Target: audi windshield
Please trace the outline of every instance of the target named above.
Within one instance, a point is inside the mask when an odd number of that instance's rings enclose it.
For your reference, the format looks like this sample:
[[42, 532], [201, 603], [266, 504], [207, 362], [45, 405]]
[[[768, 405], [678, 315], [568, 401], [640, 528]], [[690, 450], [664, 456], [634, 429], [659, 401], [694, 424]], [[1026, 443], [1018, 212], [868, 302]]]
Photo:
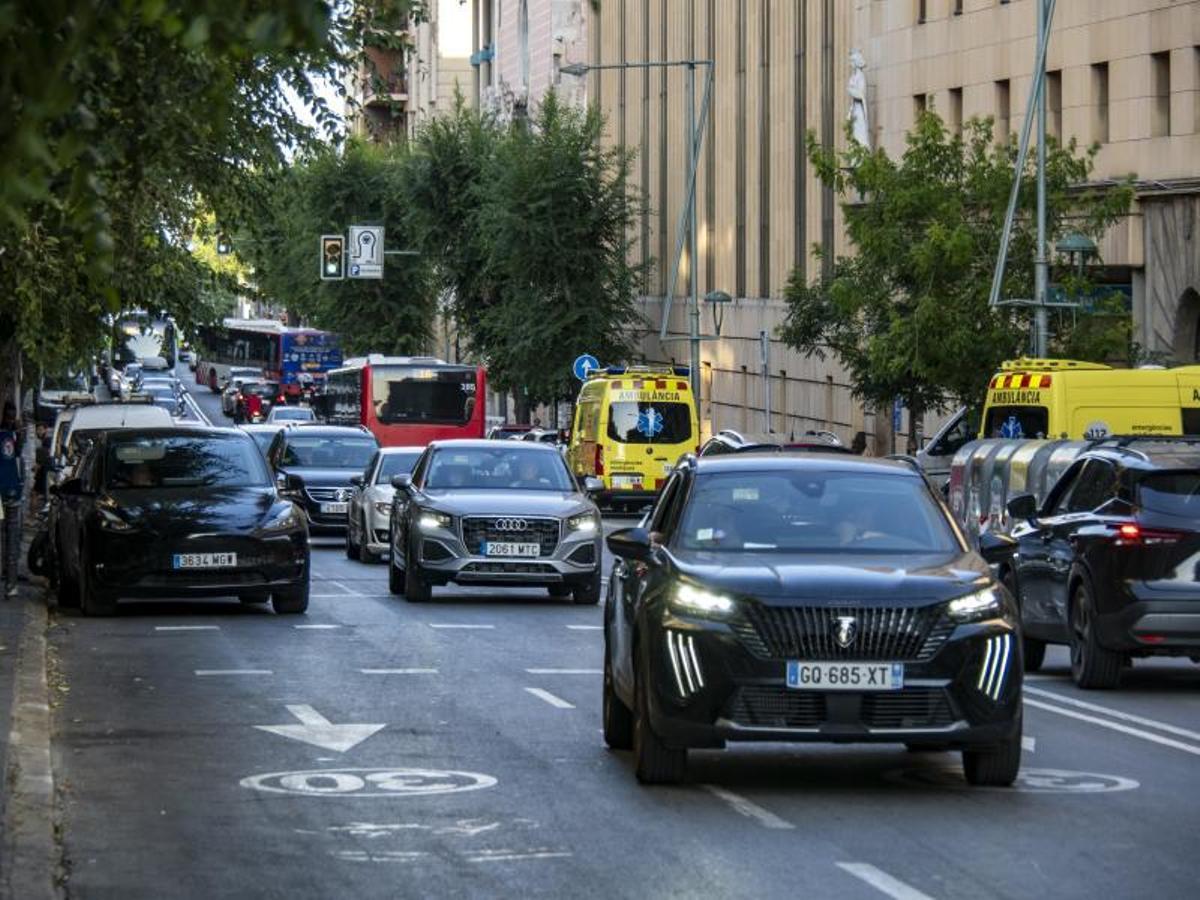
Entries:
[[519, 445], [506, 442], [495, 449], [443, 449], [436, 452], [430, 462], [425, 487], [431, 490], [463, 489], [468, 490], [494, 489], [499, 490], [540, 490], [566, 492], [576, 490], [560, 454], [533, 447], [524, 448]]

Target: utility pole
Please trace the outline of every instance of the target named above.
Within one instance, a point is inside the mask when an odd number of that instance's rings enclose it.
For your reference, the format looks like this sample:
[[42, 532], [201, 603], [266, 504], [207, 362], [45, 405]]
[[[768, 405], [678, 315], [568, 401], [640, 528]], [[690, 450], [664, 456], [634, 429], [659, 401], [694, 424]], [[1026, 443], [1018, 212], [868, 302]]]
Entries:
[[690, 298], [689, 303], [689, 373], [694, 403], [699, 417], [701, 409], [700, 348], [700, 315], [698, 295], [698, 273], [697, 269], [698, 253], [697, 220], [694, 183], [699, 149], [695, 126], [695, 63], [690, 60], [687, 64], [686, 85], [687, 123], [687, 170], [690, 174], [691, 189], [688, 197], [689, 265]]
[[[1048, 310], [1047, 306], [1048, 264], [1046, 249], [1046, 95], [1043, 52], [1039, 61], [1041, 70], [1035, 74], [1037, 99], [1036, 104], [1037, 128], [1037, 221], [1034, 299], [1035, 306], [1034, 355], [1038, 358], [1046, 358], [1048, 354]], [[1048, 44], [1050, 5], [1049, 0], [1038, 0], [1037, 42], [1041, 49]]]

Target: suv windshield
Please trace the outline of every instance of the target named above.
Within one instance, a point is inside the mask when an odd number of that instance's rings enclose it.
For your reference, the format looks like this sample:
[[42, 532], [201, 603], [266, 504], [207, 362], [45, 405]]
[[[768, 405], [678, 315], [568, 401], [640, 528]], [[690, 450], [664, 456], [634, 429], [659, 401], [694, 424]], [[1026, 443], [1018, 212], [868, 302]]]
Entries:
[[1173, 516], [1192, 518], [1200, 518], [1200, 471], [1184, 471], [1147, 475], [1138, 485], [1138, 504], [1146, 510]]
[[520, 444], [506, 442], [495, 448], [440, 448], [432, 457], [424, 486], [428, 489], [514, 489], [560, 491], [573, 491], [574, 485], [561, 457], [557, 453], [544, 451], [534, 447], [522, 448]]
[[650, 443], [673, 444], [684, 443], [691, 439], [691, 409], [689, 404], [670, 402], [666, 403], [622, 401], [610, 404], [608, 435], [611, 440], [631, 444], [645, 444]]
[[105, 484], [108, 489], [134, 489], [210, 486], [227, 487], [265, 486], [270, 483], [264, 461], [252, 442], [237, 436], [130, 436], [111, 440], [106, 451]]
[[801, 471], [741, 471], [698, 475], [678, 532], [677, 545], [688, 550], [865, 553], [962, 552], [957, 536], [919, 478], [850, 472]]
[[376, 442], [368, 437], [351, 436], [293, 435], [287, 439], [282, 455], [281, 465], [293, 467], [331, 468], [352, 468], [362, 471], [377, 447]]

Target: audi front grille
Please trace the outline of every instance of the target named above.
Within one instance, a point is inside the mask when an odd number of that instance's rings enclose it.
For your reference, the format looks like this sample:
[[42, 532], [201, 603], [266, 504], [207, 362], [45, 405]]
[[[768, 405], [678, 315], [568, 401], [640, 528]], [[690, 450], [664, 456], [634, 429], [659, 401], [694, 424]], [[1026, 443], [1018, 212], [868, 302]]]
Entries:
[[469, 554], [481, 556], [483, 542], [537, 543], [540, 549], [539, 556], [544, 557], [553, 555], [559, 543], [560, 523], [558, 519], [517, 516], [470, 516], [463, 517], [461, 526], [463, 543]]

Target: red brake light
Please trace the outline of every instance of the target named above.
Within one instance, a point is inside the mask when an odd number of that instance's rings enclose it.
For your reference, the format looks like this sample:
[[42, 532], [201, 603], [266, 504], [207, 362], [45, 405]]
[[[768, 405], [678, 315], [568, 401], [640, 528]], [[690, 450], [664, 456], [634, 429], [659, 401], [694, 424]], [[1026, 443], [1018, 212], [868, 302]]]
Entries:
[[1175, 544], [1182, 540], [1186, 534], [1179, 532], [1166, 530], [1146, 529], [1135, 523], [1123, 523], [1117, 526], [1114, 542], [1114, 546], [1146, 546], [1170, 544]]
[[601, 445], [597, 444], [595, 448], [594, 461], [594, 467], [595, 475], [599, 476], [603, 476], [604, 472], [604, 461], [603, 448]]
[[1131, 523], [1122, 524], [1118, 529], [1121, 538], [1131, 540], [1138, 540], [1141, 536], [1141, 530], [1138, 525]]

